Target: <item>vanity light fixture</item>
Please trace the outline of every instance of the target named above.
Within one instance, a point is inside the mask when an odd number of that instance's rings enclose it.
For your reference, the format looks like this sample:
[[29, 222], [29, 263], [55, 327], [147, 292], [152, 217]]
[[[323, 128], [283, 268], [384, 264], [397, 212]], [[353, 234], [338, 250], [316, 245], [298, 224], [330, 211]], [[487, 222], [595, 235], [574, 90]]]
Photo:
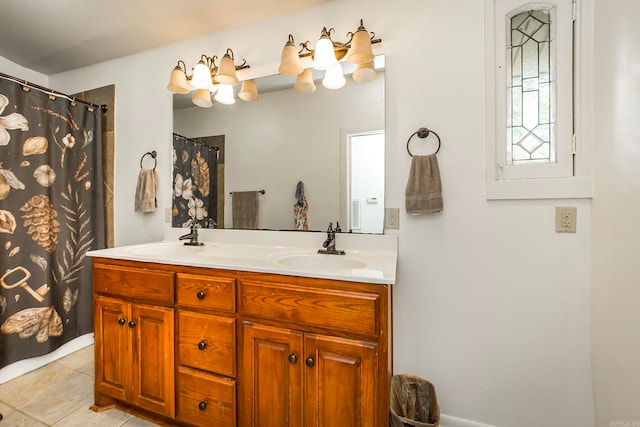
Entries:
[[[220, 61], [216, 64], [217, 56], [209, 56], [202, 54], [197, 64], [193, 67], [191, 76], [188, 74], [185, 62], [180, 60], [172, 71], [167, 89], [173, 93], [185, 94], [195, 90], [192, 102], [198, 106], [206, 108], [213, 106], [211, 94], [218, 92], [215, 97], [216, 101], [228, 105], [235, 103], [232, 85], [239, 82], [236, 72], [250, 67], [243, 58], [240, 64], [236, 65], [233, 51], [229, 47]], [[253, 80], [252, 94], [240, 96], [244, 101], [253, 101], [258, 99], [257, 89]]]
[[[374, 56], [371, 45], [380, 43], [381, 39], [375, 39], [375, 33], [367, 31], [361, 18], [360, 24], [355, 33], [347, 33], [348, 40], [344, 42], [334, 41], [331, 36], [335, 29], [323, 27], [320, 37], [313, 50], [309, 48], [310, 42], [300, 43], [300, 51], [296, 49], [293, 37], [290, 33], [288, 40], [283, 49], [278, 73], [285, 75], [298, 76], [294, 89], [299, 92], [311, 93], [315, 91], [315, 86], [312, 79], [302, 65], [300, 58], [313, 57], [313, 69], [326, 71], [322, 82], [324, 86], [330, 89], [337, 89], [343, 87], [346, 81], [342, 72], [342, 68], [339, 61], [346, 57], [347, 61], [356, 65], [356, 70], [353, 75], [353, 79], [359, 83], [371, 81], [377, 76], [373, 63]], [[307, 82], [311, 79], [311, 85]]]

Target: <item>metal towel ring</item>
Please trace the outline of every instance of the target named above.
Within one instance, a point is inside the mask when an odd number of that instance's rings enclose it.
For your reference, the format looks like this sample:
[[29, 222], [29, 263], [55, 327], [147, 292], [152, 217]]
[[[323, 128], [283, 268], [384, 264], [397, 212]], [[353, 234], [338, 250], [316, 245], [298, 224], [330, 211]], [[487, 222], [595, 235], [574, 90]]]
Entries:
[[154, 151], [145, 153], [141, 158], [140, 163], [140, 167], [143, 168], [143, 161], [146, 156], [149, 155], [154, 159], [154, 166], [153, 168], [154, 172], [157, 166], [157, 153], [154, 149]]
[[410, 150], [409, 148], [409, 144], [412, 138], [416, 135], [420, 138], [424, 139], [425, 138], [426, 138], [431, 134], [435, 135], [438, 141], [438, 145], [437, 148], [433, 154], [437, 154], [439, 152], [441, 145], [441, 141], [439, 135], [435, 132], [426, 128], [427, 127], [421, 127], [415, 132], [410, 136], [407, 142], [407, 151], [410, 156], [413, 157], [413, 155]]

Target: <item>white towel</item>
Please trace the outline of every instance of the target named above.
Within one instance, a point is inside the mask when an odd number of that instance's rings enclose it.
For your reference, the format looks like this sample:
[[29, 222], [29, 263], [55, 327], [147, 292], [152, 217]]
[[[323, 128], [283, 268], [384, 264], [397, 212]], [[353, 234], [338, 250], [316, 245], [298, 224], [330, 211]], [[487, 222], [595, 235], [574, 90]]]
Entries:
[[141, 169], [139, 173], [135, 196], [135, 212], [145, 213], [154, 212], [157, 206], [157, 175], [154, 169]]

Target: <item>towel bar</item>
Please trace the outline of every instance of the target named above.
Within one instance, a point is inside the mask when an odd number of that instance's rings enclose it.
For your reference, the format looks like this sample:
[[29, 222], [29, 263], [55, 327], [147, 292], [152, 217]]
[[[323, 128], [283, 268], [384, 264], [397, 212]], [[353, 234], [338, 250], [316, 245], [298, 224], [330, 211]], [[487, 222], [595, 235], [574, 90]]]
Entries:
[[407, 151], [410, 156], [414, 157], [409, 148], [409, 144], [412, 138], [416, 135], [422, 139], [427, 138], [431, 134], [435, 135], [438, 141], [438, 145], [437, 148], [433, 154], [437, 154], [439, 152], [441, 145], [441, 141], [439, 135], [434, 131], [430, 130], [425, 127], [421, 127], [415, 132], [410, 136], [407, 142]]
[[155, 170], [157, 166], [157, 153], [154, 149], [154, 151], [148, 152], [143, 155], [140, 160], [140, 167], [143, 168], [143, 162], [144, 158], [148, 155], [152, 157], [153, 158], [155, 163], [154, 164], [153, 170]]
[[[258, 190], [257, 192], [264, 195], [266, 192], [263, 188], [262, 190]], [[231, 192], [228, 194], [233, 195], [234, 192]]]

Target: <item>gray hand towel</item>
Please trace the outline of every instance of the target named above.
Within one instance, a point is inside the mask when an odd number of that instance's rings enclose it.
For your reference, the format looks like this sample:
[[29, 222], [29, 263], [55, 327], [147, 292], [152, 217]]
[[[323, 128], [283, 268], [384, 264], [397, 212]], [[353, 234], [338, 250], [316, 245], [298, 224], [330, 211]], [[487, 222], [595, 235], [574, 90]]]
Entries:
[[154, 212], [157, 205], [157, 200], [156, 196], [157, 190], [157, 176], [155, 170], [151, 169], [141, 169], [139, 173], [135, 196], [135, 212], [145, 213]]
[[435, 154], [423, 156], [413, 155], [408, 180], [405, 193], [405, 205], [407, 213], [412, 214], [418, 214], [436, 212], [442, 211], [443, 207], [441, 179], [437, 159]]
[[233, 228], [242, 229], [257, 229], [258, 211], [258, 191], [246, 191], [242, 192], [232, 192], [232, 210]]

